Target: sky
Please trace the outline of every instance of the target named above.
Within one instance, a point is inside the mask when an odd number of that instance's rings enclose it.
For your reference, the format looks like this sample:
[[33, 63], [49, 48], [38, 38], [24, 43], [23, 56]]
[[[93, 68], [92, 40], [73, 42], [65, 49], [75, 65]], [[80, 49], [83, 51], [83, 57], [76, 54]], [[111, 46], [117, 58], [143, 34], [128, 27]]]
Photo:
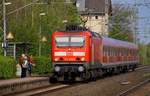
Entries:
[[124, 4], [126, 5], [135, 6], [135, 2], [137, 4], [138, 12], [138, 16], [139, 18], [137, 22], [138, 22], [138, 27], [137, 25], [138, 29], [137, 32], [139, 33], [137, 38], [140, 39], [140, 42], [145, 43], [149, 43], [150, 41], [150, 9], [149, 11], [150, 7], [150, 0], [112, 0], [112, 4]]

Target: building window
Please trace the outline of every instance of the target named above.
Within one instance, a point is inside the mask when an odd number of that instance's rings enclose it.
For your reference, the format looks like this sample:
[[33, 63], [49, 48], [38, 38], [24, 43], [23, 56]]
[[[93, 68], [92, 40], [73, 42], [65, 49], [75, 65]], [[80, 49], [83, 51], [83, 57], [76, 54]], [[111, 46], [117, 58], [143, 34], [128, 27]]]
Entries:
[[95, 16], [95, 19], [98, 19], [98, 16]]

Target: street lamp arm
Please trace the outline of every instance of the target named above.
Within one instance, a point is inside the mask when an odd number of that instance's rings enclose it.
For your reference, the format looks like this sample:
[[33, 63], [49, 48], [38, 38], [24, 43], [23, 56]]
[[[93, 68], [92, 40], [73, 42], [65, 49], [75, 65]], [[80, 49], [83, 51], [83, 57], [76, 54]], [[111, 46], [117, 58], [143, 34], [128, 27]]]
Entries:
[[24, 6], [14, 10], [8, 13], [7, 15], [9, 15], [16, 12], [21, 10], [33, 4], [34, 4], [40, 0], [36, 0], [34, 1], [33, 2], [28, 4]]

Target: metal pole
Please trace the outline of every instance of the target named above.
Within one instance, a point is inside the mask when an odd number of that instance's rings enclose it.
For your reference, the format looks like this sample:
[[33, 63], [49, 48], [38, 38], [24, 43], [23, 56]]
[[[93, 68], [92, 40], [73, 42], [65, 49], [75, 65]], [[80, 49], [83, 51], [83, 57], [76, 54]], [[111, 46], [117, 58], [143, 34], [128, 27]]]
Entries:
[[45, 13], [41, 13], [39, 14], [40, 18], [40, 23], [39, 36], [39, 56], [41, 56], [41, 47], [42, 49], [41, 39], [42, 27], [42, 26], [41, 22], [42, 24], [41, 19], [42, 21], [41, 17], [45, 15]]
[[14, 46], [13, 49], [14, 49], [13, 56], [15, 60], [16, 58], [16, 43], [14, 41]]
[[3, 34], [4, 38], [3, 36], [4, 49], [4, 56], [8, 55], [7, 54], [6, 49], [6, 11], [5, 0], [3, 0]]
[[41, 56], [41, 30], [42, 32], [41, 25], [41, 14], [40, 17], [40, 23], [39, 36], [39, 56]]

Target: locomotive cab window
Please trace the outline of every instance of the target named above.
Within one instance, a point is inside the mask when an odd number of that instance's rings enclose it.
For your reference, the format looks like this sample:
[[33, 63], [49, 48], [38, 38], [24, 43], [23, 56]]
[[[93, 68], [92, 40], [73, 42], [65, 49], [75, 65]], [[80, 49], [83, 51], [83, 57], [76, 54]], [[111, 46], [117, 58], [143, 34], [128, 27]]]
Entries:
[[80, 47], [84, 46], [85, 39], [83, 38], [85, 37], [79, 36], [66, 36], [62, 37], [64, 36], [58, 36], [60, 37], [55, 37], [55, 42], [57, 47], [61, 47], [70, 46], [80, 46]]
[[68, 46], [69, 38], [70, 37], [57, 37], [55, 38], [56, 46], [60, 47], [63, 46]]
[[84, 37], [70, 37], [70, 45], [73, 46], [83, 46], [84, 44]]

